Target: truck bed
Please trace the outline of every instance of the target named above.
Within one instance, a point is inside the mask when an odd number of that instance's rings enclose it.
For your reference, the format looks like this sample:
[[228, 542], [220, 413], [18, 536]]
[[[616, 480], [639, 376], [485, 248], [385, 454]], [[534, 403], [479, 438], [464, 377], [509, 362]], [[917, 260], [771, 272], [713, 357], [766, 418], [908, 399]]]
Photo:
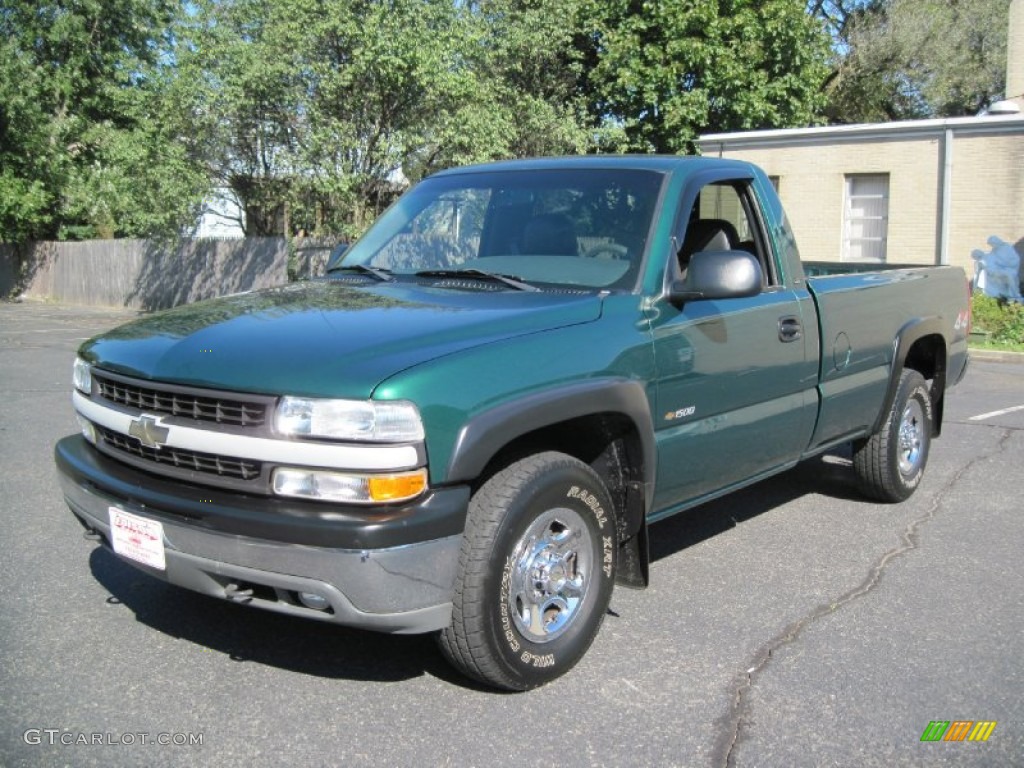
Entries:
[[[809, 277], [807, 283], [814, 298], [819, 320], [821, 412], [811, 444], [812, 450], [870, 431], [879, 416], [878, 404], [886, 402], [885, 394], [892, 381], [892, 368], [908, 350], [900, 348], [900, 339], [912, 329], [917, 339], [922, 329], [949, 347], [946, 359], [936, 363], [951, 385], [959, 380], [967, 364], [967, 335], [954, 332], [965, 327], [969, 317], [967, 280], [962, 269], [955, 267], [893, 267]], [[908, 318], [907, 306], [937, 308], [958, 308], [948, 314], [926, 314]]]

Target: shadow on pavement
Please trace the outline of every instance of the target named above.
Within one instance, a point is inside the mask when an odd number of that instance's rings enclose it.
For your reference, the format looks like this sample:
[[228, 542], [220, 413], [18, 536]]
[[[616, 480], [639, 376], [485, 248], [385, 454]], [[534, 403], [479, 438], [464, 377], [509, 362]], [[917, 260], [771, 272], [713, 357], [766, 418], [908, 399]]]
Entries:
[[[362, 681], [395, 682], [430, 675], [465, 688], [494, 692], [460, 676], [449, 666], [435, 646], [432, 635], [389, 635], [319, 623], [241, 606], [173, 586], [136, 570], [102, 547], [97, 547], [89, 557], [93, 576], [110, 594], [107, 603], [124, 605], [135, 614], [137, 620], [170, 637], [182, 639], [241, 663], [255, 662], [301, 674]], [[820, 494], [828, 497], [858, 498], [848, 458], [841, 454], [832, 454], [805, 462], [782, 475], [651, 526], [651, 560], [663, 559], [806, 494]]]
[[277, 614], [219, 600], [168, 584], [135, 569], [103, 547], [97, 547], [90, 556], [90, 567], [95, 578], [110, 594], [107, 603], [120, 604], [132, 611], [138, 621], [164, 634], [225, 655], [239, 663], [255, 662], [293, 672], [321, 677], [362, 681], [399, 682], [428, 674], [465, 687], [476, 687], [449, 667], [435, 646], [432, 635], [393, 635], [369, 632]]
[[865, 500], [857, 489], [848, 446], [803, 462], [791, 470], [711, 502], [693, 508], [651, 525], [649, 530], [650, 556], [652, 562], [671, 556], [758, 516], [806, 495], [813, 494], [846, 500]]

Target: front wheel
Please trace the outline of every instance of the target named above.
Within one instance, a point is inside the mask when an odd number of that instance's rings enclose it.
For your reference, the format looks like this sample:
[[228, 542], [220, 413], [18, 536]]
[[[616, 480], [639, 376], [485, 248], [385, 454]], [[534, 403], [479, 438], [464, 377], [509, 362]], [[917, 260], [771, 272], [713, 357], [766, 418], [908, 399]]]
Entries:
[[510, 690], [527, 690], [547, 682], [571, 670], [590, 646], [605, 615], [613, 587], [616, 551], [616, 536], [611, 498], [599, 477], [589, 466], [565, 454], [549, 452], [531, 456], [513, 464], [490, 478], [471, 499], [454, 596], [452, 624], [439, 635], [439, 647], [451, 663], [469, 676], [494, 687]]
[[915, 491], [923, 476], [928, 457], [932, 430], [932, 401], [926, 382], [917, 371], [903, 370], [896, 396], [884, 423], [877, 433], [855, 445], [853, 463], [862, 489], [869, 497], [888, 502], [899, 502], [905, 500]]

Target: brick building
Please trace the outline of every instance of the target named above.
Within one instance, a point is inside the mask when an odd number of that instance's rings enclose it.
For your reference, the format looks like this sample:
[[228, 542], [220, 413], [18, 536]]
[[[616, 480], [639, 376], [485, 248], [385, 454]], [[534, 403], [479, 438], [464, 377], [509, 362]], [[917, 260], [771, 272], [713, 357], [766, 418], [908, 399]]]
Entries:
[[698, 141], [704, 155], [749, 160], [761, 166], [777, 186], [805, 259], [926, 264], [955, 264], [973, 272], [972, 249], [988, 249], [987, 239], [994, 234], [1024, 250], [1024, 116], [1020, 113], [979, 117], [705, 135]]
[[803, 257], [808, 260], [960, 265], [973, 274], [972, 249], [988, 250], [988, 238], [993, 235], [1013, 244], [1024, 257], [1024, 0], [1012, 0], [1009, 10], [1005, 100], [991, 106], [988, 114], [979, 117], [705, 135], [698, 141], [703, 154], [749, 160], [763, 167], [776, 185], [791, 220]]

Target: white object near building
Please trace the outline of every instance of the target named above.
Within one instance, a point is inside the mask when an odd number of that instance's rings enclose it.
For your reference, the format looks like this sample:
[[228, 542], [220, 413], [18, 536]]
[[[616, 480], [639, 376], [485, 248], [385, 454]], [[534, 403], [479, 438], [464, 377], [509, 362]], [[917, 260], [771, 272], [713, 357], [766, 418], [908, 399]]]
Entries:
[[217, 189], [212, 196], [204, 201], [200, 216], [196, 225], [194, 237], [201, 238], [241, 238], [245, 236], [242, 224], [244, 216], [236, 198], [226, 189]]
[[1013, 245], [994, 235], [987, 238], [991, 249], [988, 253], [980, 249], [973, 250], [971, 255], [975, 262], [975, 288], [992, 297], [1022, 301], [1020, 290], [1020, 257]]

